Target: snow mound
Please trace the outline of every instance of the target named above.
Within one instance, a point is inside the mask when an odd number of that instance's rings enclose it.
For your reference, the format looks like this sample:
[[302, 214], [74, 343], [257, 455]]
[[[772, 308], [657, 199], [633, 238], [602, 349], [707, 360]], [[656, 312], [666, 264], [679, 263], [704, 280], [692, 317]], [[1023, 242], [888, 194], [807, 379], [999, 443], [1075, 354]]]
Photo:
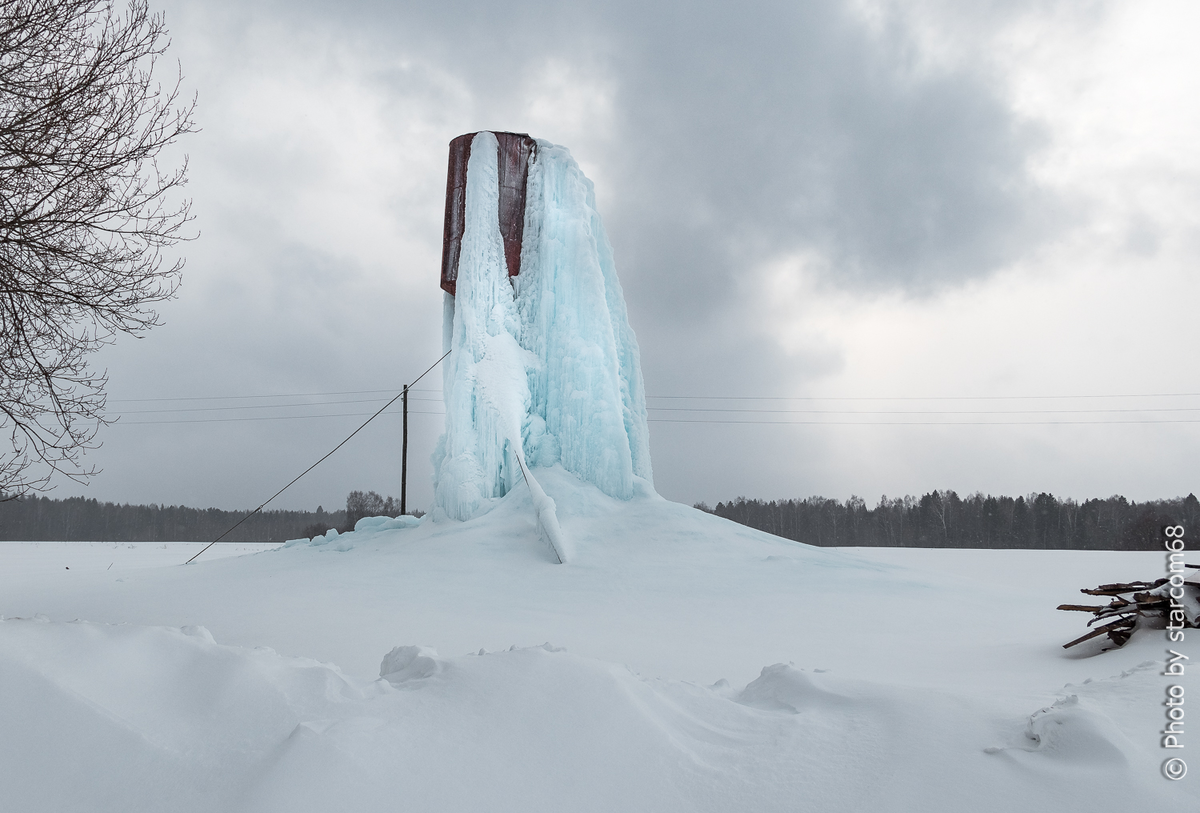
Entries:
[[364, 697], [363, 690], [349, 682], [335, 667], [302, 658], [281, 658], [269, 649], [250, 650], [218, 645], [204, 627], [177, 629], [84, 623], [37, 623], [10, 619], [0, 623], [0, 719], [5, 720], [0, 741], [0, 776], [5, 809], [28, 811], [87, 810], [91, 811], [232, 810], [239, 788], [254, 782], [265, 766], [263, 761], [301, 721], [321, 716], [325, 710]]
[[445, 659], [426, 646], [396, 646], [382, 660], [379, 681], [355, 681], [328, 664], [215, 643], [206, 630], [10, 620], [0, 623], [0, 714], [7, 723], [0, 741], [0, 779], [15, 810], [159, 811], [169, 797], [173, 811], [387, 809], [400, 797], [414, 810], [727, 810], [743, 801], [760, 810], [789, 809], [780, 795], [801, 780], [813, 741], [827, 739], [831, 726], [811, 740], [792, 716], [748, 708], [719, 691], [683, 682], [644, 679], [623, 666], [573, 655], [549, 644]]
[[331, 550], [346, 551], [351, 549], [352, 543], [346, 539], [335, 529], [331, 528], [325, 534], [307, 538], [300, 538], [286, 541], [283, 547], [286, 548], [305, 545], [315, 547], [326, 547]]
[[1055, 701], [1052, 705], [1031, 715], [1024, 736], [1033, 744], [1024, 750], [1042, 753], [1050, 758], [1098, 766], [1111, 764], [1122, 765], [1128, 762], [1127, 751], [1131, 750], [1133, 744], [1106, 715], [1080, 703], [1079, 695], [1070, 695]]
[[396, 517], [384, 516], [360, 518], [356, 523], [354, 529], [355, 533], [367, 533], [391, 530], [413, 528], [420, 524], [421, 518], [407, 515]]
[[[770, 537], [663, 499], [638, 478], [631, 500], [615, 499], [558, 466], [538, 471], [566, 514], [565, 529], [581, 543], [576, 566], [556, 567], [532, 537], [531, 495], [517, 489], [475, 520], [380, 530], [381, 522], [333, 538], [353, 551], [332, 558], [310, 545], [189, 567], [159, 567], [118, 583], [106, 570], [112, 550], [93, 574], [55, 569], [34, 586], [7, 579], [4, 612], [139, 618], [142, 625], [0, 620], [0, 777], [5, 809], [28, 811], [297, 811], [419, 809], [446, 811], [780, 811], [1043, 810], [1195, 809], [1194, 787], [1161, 777], [1162, 664], [1142, 665], [1116, 677], [1068, 684], [1056, 702], [1046, 687], [1134, 654], [1123, 650], [1106, 660], [1062, 658], [1052, 601], [1011, 603], [1012, 612], [997, 621], [995, 595], [1016, 595], [1009, 586], [922, 580], [918, 574]], [[325, 662], [217, 641], [269, 642], [282, 653], [318, 653]], [[148, 626], [158, 619], [203, 619], [206, 626]], [[913, 618], [928, 619], [933, 635], [912, 637]], [[570, 646], [515, 646], [546, 640]]]
[[[1155, 671], [1161, 670], [1162, 664], [1147, 662], [1116, 676], [1100, 680], [1089, 679], [1078, 685], [1067, 685], [1052, 704], [1028, 716], [1020, 736], [1015, 738], [1010, 746], [985, 748], [985, 753], [1004, 754], [1030, 765], [1046, 761], [1078, 769], [1107, 771], [1149, 761], [1156, 756], [1151, 748], [1144, 748], [1128, 736], [1127, 731], [1149, 729], [1162, 715], [1155, 712], [1154, 691], [1163, 689]], [[1155, 738], [1150, 736], [1148, 744], [1157, 745]]]
[[757, 708], [787, 711], [795, 714], [817, 706], [841, 705], [846, 702], [846, 698], [818, 686], [811, 675], [791, 664], [776, 664], [763, 668], [759, 678], [747, 685], [737, 698], [740, 703]]
[[353, 549], [354, 545], [384, 531], [403, 530], [418, 527], [422, 518], [407, 515], [396, 517], [385, 516], [373, 517], [365, 517], [358, 520], [353, 531], [343, 534], [332, 528], [321, 536], [288, 540], [283, 547], [308, 546], [343, 552]]
[[398, 685], [431, 677], [442, 671], [444, 662], [438, 658], [436, 650], [428, 647], [412, 646], [398, 646], [385, 655], [380, 668], [380, 677], [394, 685]]

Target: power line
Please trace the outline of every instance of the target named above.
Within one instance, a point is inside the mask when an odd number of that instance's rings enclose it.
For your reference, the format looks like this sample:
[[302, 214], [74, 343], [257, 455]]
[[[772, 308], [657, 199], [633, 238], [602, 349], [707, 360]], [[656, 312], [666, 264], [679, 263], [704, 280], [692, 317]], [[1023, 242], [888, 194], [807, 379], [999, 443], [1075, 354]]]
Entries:
[[1119, 398], [1200, 397], [1200, 393], [1145, 393], [1143, 394], [1090, 394], [1068, 395], [1006, 395], [984, 396], [729, 396], [707, 395], [647, 395], [646, 399], [729, 400], [824, 401], [889, 401], [928, 400], [932, 401], [945, 400], [1055, 400]]
[[648, 422], [657, 423], [696, 424], [788, 425], [835, 426], [987, 426], [1064, 425], [1068, 426], [1081, 425], [1163, 424], [1189, 424], [1200, 423], [1200, 419], [1129, 420], [1119, 421], [1092, 420], [1074, 421], [775, 421], [678, 419], [664, 418], [648, 418]]
[[[1183, 393], [1132, 393], [1051, 395], [913, 396], [814, 396], [680, 395], [647, 395], [646, 399], [679, 400], [821, 401], [953, 401], [976, 400], [1065, 400], [1080, 399], [1171, 398], [1200, 397], [1200, 392]], [[391, 395], [399, 391], [394, 389], [342, 391], [213, 396], [183, 396], [129, 399], [110, 399], [108, 404], [186, 401], [237, 400], [382, 394]], [[425, 389], [410, 389], [410, 395], [415, 392], [440, 393], [440, 389], [429, 388]]]
[[286, 485], [248, 514], [203, 548], [184, 564], [189, 564], [214, 544], [231, 532], [252, 516], [260, 512], [264, 507], [294, 484], [305, 475], [331, 456], [348, 442], [377, 417], [409, 391], [410, 387], [422, 379], [452, 352], [448, 350], [444, 354], [410, 384], [405, 386], [403, 390], [376, 412], [329, 452], [298, 475]]
[[[372, 413], [359, 413], [340, 413], [309, 415], [275, 416], [255, 416], [236, 418], [205, 418], [174, 420], [148, 421], [132, 421], [116, 423], [112, 426], [172, 425], [185, 424], [232, 422], [254, 422], [284, 420], [301, 420], [323, 418], [350, 417], [363, 417]], [[444, 415], [444, 412], [410, 410], [410, 414]]]
[[868, 415], [1008, 415], [1069, 414], [1111, 414], [1173, 412], [1200, 412], [1200, 407], [1183, 408], [1157, 407], [1135, 408], [1083, 409], [986, 410], [833, 410], [811, 409], [787, 410], [716, 408], [679, 408], [647, 407], [648, 411], [659, 412], [720, 413], [791, 414]]
[[[362, 399], [285, 404], [267, 404], [239, 406], [208, 407], [181, 408], [121, 411], [120, 415], [147, 414], [163, 414], [187, 412], [207, 412], [288, 408], [319, 407], [334, 405], [369, 403], [380, 403], [389, 399], [383, 398]], [[442, 398], [414, 398], [410, 400], [441, 403]]]
[[[1142, 423], [1190, 423], [1195, 421], [1164, 418], [1148, 418], [1140, 420], [952, 421], [816, 421], [707, 419], [698, 416], [748, 414], [763, 415], [895, 416], [1109, 415], [1183, 413], [1200, 411], [1200, 407], [1142, 407], [962, 410], [924, 409], [882, 409], [878, 410], [758, 408], [711, 406], [648, 406], [647, 411], [653, 416], [677, 412], [696, 418], [649, 417], [651, 423], [674, 423], [800, 425], [1046, 425]], [[1200, 397], [1200, 393], [1116, 393], [1112, 394], [956, 396], [755, 396], [733, 395], [646, 395], [648, 401], [743, 402], [940, 402], [1004, 401], [1008, 402], [1089, 399], [1189, 398]], [[293, 410], [338, 405], [383, 402], [384, 397], [300, 403], [253, 404], [128, 410], [121, 415], [146, 415], [184, 413], [205, 413], [275, 409]], [[225, 396], [173, 397], [117, 400], [112, 403], [194, 402], [329, 397], [348, 395], [388, 394], [394, 400], [399, 397], [395, 389]], [[162, 425], [319, 419], [323, 418], [364, 417], [368, 412], [286, 415], [122, 421], [117, 426]], [[429, 388], [419, 390], [409, 387], [410, 400], [440, 404], [441, 397], [418, 397], [412, 393], [438, 394], [441, 390]], [[413, 414], [445, 415], [443, 411], [412, 410]]]
[[308, 403], [300, 402], [289, 404], [264, 404], [212, 407], [175, 408], [165, 409], [135, 410], [123, 410], [120, 415], [147, 414], [159, 414], [189, 412], [205, 412], [272, 409], [281, 408], [298, 408], [318, 406], [370, 403], [377, 403], [387, 400], [386, 398], [376, 398], [372, 399], [361, 399], [330, 401], [315, 403]]
[[[168, 397], [133, 399], [110, 399], [108, 403], [138, 403], [172, 401], [232, 400], [246, 399], [305, 397], [331, 396], [368, 394], [395, 393], [397, 389], [385, 389], [383, 390], [324, 392], [284, 394], [279, 393], [254, 395], [206, 396]], [[422, 389], [420, 390], [410, 390], [410, 392], [441, 392], [437, 389]]]
[[[736, 420], [669, 418], [647, 417], [649, 423], [724, 425], [801, 425], [824, 426], [912, 426], [1065, 425], [1176, 424], [1200, 423], [1200, 419], [1091, 420], [1067, 421], [1058, 420], [1000, 421], [885, 421], [872, 420], [852, 421], [817, 420], [812, 421], [794, 420]], [[122, 422], [113, 425], [117, 427], [128, 426], [200, 424], [234, 422], [252, 422], [351, 417], [363, 417], [372, 413], [335, 413], [330, 414], [287, 416], [267, 416], [236, 418], [225, 418]], [[410, 410], [410, 414], [419, 414], [445, 416], [445, 412]], [[953, 414], [988, 414], [984, 413], [948, 413]], [[1016, 414], [1037, 414], [1033, 413], [1011, 413]], [[923, 414], [919, 413], [899, 413], [904, 414]]]
[[[864, 416], [882, 415], [913, 416], [1032, 415], [1076, 414], [1080, 415], [1200, 412], [1200, 408], [1149, 408], [1006, 410], [771, 410], [716, 408], [674, 408], [648, 407], [648, 413], [675, 412], [697, 414], [717, 413], [787, 415], [785, 414]], [[197, 418], [191, 419], [122, 421], [118, 426], [161, 425], [230, 422], [252, 422], [342, 417], [361, 417], [371, 413], [325, 413], [313, 415], [248, 416], [224, 418]], [[319, 404], [275, 405], [259, 407], [231, 407], [134, 411], [121, 414], [153, 414], [234, 410], [241, 409], [288, 407], [294, 406], [307, 407], [352, 403], [379, 403], [385, 399], [371, 399], [362, 401], [330, 402]], [[409, 410], [413, 414], [445, 415], [444, 411]], [[698, 418], [682, 422], [734, 423], [735, 421], [714, 420], [706, 421]], [[410, 400], [440, 403], [440, 399], [414, 399]], [[671, 422], [665, 418], [650, 418], [657, 422]], [[772, 423], [755, 420], [742, 423]], [[1082, 423], [1077, 421], [1061, 423]], [[1163, 420], [1151, 422], [1171, 422]]]
[[[771, 420], [759, 419], [745, 420], [700, 417], [686, 418], [652, 417], [659, 412], [678, 412], [698, 415], [716, 413], [723, 414], [865, 416], [945, 416], [1096, 415], [1116, 415], [1193, 412], [1200, 412], [1200, 408], [1091, 409], [1075, 410], [772, 410], [681, 408], [649, 408], [648, 422], [670, 423], [765, 425], [1075, 425], [1137, 423], [1194, 423], [1200, 420], [1161, 418], [1149, 418], [1138, 420], [1046, 420], [1005, 421], [1001, 420], [977, 421], [889, 421], [867, 420], [845, 421], [823, 420]], [[368, 416], [372, 413], [326, 413], [307, 415], [246, 416], [241, 417], [122, 421], [114, 426], [174, 425], [215, 423], [279, 421]], [[410, 410], [411, 414], [446, 415], [442, 410]]]

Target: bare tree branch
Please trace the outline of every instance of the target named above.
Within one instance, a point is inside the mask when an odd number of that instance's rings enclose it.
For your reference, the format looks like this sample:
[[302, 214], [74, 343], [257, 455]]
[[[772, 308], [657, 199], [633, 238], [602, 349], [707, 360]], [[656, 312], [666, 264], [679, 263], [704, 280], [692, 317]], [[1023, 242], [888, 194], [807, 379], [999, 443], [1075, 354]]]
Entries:
[[181, 136], [194, 131], [194, 102], [180, 100], [180, 73], [164, 88], [153, 77], [169, 42], [163, 16], [150, 13], [146, 0], [133, 0], [123, 11], [111, 0], [0, 0], [0, 426], [9, 436], [11, 448], [0, 446], [0, 496], [49, 489], [55, 473], [82, 482], [96, 472], [81, 463], [81, 454], [98, 446], [97, 431], [105, 423], [105, 374], [88, 367], [88, 356], [120, 334], [138, 335], [159, 323], [153, 304], [172, 298], [178, 286], [182, 259], [165, 268], [160, 251], [189, 238], [190, 200], [173, 201], [187, 180], [187, 160], [164, 173], [157, 156]]

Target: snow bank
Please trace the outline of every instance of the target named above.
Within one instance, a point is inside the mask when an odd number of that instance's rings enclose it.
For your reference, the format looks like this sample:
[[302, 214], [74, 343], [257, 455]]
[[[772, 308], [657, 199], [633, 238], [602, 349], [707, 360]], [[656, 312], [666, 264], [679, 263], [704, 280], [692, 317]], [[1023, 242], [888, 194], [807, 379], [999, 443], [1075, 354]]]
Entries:
[[[0, 614], [113, 623], [0, 620], [0, 808], [27, 811], [971, 811], [1196, 809], [1200, 794], [1191, 775], [1172, 783], [1162, 777], [1163, 630], [1139, 631], [1125, 648], [1091, 658], [1059, 645], [1077, 635], [1078, 618], [1053, 610], [1081, 587], [1152, 573], [1164, 559], [1154, 552], [861, 550], [856, 553], [801, 546], [665, 500], [643, 478], [633, 478], [633, 497], [609, 496], [559, 465], [535, 471], [561, 510], [564, 533], [580, 543], [572, 567], [558, 567], [537, 539], [531, 491], [518, 487], [497, 501], [484, 517], [390, 528], [391, 519], [304, 545], [192, 565], [126, 568], [118, 557], [143, 556], [139, 545], [0, 545]], [[181, 565], [195, 545], [159, 551]], [[49, 566], [36, 568], [27, 556], [43, 550]]]
[[1163, 691], [1162, 663], [1146, 662], [1117, 676], [1096, 681], [1089, 679], [1082, 684], [1065, 686], [1053, 703], [1036, 711], [1028, 717], [1020, 734], [1011, 736], [1008, 745], [987, 747], [985, 753], [1005, 756], [1027, 766], [1047, 763], [1095, 770], [1124, 769], [1136, 760], [1152, 767], [1155, 757], [1164, 756], [1158, 747], [1159, 737], [1131, 739], [1127, 732], [1154, 733], [1153, 726], [1163, 716], [1155, 696]]
[[324, 548], [341, 552], [351, 550], [356, 542], [361, 542], [381, 532], [414, 528], [420, 524], [421, 518], [407, 515], [396, 517], [384, 516], [360, 518], [356, 523], [352, 535], [339, 533], [336, 529], [331, 529], [324, 534], [309, 538], [301, 538], [287, 541], [283, 547], [294, 547], [300, 545]]
[[[643, 677], [618, 664], [579, 656], [549, 645], [443, 658], [427, 646], [397, 646], [382, 659], [379, 680], [354, 680], [327, 663], [219, 644], [203, 629], [11, 620], [0, 622], [0, 779], [7, 807], [27, 811], [308, 811], [394, 809], [526, 811], [754, 811], [1067, 810], [1131, 809], [1188, 804], [1185, 790], [1156, 776], [1152, 744], [1136, 744], [1134, 717], [1157, 714], [1151, 668], [1082, 686], [1026, 721], [992, 718], [961, 695], [905, 690], [776, 663], [743, 689]], [[1017, 745], [984, 749], [1008, 728]]]
[[634, 479], [652, 480], [645, 403], [638, 349], [615, 272], [611, 248], [596, 210], [592, 185], [564, 148], [540, 141], [530, 168], [520, 275], [509, 279], [498, 221], [497, 145], [493, 134], [481, 131], [473, 140], [468, 167], [463, 234], [455, 296], [446, 295], [444, 326], [446, 349], [453, 351], [442, 369], [447, 427], [434, 453], [435, 515], [465, 520], [484, 512], [531, 473], [521, 471], [520, 457], [531, 469], [559, 465], [611, 496], [627, 500], [634, 494]]

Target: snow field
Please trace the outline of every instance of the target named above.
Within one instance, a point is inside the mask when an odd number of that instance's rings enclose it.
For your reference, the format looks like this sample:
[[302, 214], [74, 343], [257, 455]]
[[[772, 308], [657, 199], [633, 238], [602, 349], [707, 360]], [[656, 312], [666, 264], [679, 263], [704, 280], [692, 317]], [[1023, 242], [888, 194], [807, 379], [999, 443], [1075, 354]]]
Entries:
[[[0, 541], [0, 559], [8, 577], [33, 578], [67, 570], [77, 573], [101, 571], [119, 575], [125, 571], [170, 566], [184, 562], [208, 543], [199, 542], [138, 542], [134, 543], [98, 542], [20, 542]], [[219, 543], [205, 552], [204, 556], [217, 559], [267, 550], [279, 546], [273, 543]]]
[[1064, 652], [1060, 645], [1081, 630], [1080, 617], [1052, 609], [1098, 581], [1152, 576], [1163, 560], [1157, 555], [1020, 551], [832, 551], [789, 543], [662, 500], [645, 484], [630, 501], [615, 500], [557, 467], [539, 472], [577, 549], [573, 564], [557, 566], [536, 533], [528, 491], [515, 490], [476, 520], [395, 527], [369, 522], [332, 544], [300, 544], [247, 556], [128, 573], [49, 571], [30, 582], [0, 564], [0, 785], [19, 810], [691, 810], [952, 811], [1193, 809], [1198, 795], [1188, 780], [1169, 782], [1160, 776], [1163, 687], [1163, 636], [1151, 630], [1110, 654]]
[[[377, 681], [349, 679], [330, 664], [216, 644], [203, 628], [176, 629], [10, 620], [0, 625], [7, 725], [2, 747], [6, 795], [21, 810], [310, 810], [386, 808], [397, 799], [421, 810], [594, 810], [909, 810], [921, 807], [949, 810], [1007, 810], [1048, 804], [1054, 810], [1099, 809], [1163, 795], [1145, 755], [1113, 719], [1109, 707], [1145, 694], [1155, 676], [1150, 666], [1072, 690], [1049, 709], [1008, 724], [1008, 742], [980, 749], [980, 738], [1004, 739], [1005, 733], [980, 722], [980, 709], [961, 697], [893, 689], [775, 664], [743, 689], [643, 678], [623, 666], [574, 656], [548, 645], [443, 659], [427, 648]], [[52, 779], [53, 767], [64, 765], [72, 769]]]

